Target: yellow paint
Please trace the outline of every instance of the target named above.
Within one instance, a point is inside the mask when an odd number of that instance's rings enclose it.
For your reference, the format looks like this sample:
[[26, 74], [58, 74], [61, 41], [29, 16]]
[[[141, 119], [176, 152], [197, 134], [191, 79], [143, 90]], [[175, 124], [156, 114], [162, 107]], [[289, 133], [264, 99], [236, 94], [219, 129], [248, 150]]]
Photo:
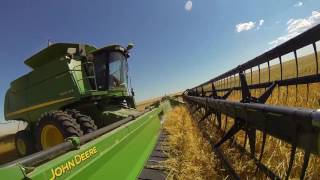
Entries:
[[88, 160], [98, 152], [96, 147], [93, 147], [85, 151], [80, 154], [75, 155], [72, 159], [62, 164], [55, 168], [52, 168], [51, 171], [51, 176], [50, 180], [52, 180], [56, 179], [56, 178], [61, 176], [65, 173], [72, 170], [74, 168], [83, 162]]
[[55, 125], [51, 124], [46, 124], [41, 131], [41, 138], [40, 136], [41, 141], [41, 145], [44, 150], [54, 146], [63, 142], [64, 142], [64, 138], [62, 133]]
[[43, 103], [36, 105], [21, 109], [17, 111], [8, 113], [5, 115], [8, 117], [23, 113], [37, 109], [41, 108], [54, 104], [66, 101], [75, 98], [73, 97], [67, 97], [69, 98], [65, 98], [51, 101]]
[[25, 142], [21, 139], [17, 139], [16, 144], [17, 142], [17, 151], [22, 155], [26, 155], [26, 146]]

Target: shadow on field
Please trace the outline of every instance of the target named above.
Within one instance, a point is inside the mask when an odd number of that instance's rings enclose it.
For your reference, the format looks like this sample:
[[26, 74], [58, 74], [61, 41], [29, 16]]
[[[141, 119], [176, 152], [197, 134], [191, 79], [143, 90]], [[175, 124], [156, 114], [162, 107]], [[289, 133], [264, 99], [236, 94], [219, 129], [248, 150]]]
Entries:
[[18, 158], [18, 156], [15, 149], [15, 144], [14, 140], [15, 134], [9, 134], [0, 137], [0, 165], [14, 160]]

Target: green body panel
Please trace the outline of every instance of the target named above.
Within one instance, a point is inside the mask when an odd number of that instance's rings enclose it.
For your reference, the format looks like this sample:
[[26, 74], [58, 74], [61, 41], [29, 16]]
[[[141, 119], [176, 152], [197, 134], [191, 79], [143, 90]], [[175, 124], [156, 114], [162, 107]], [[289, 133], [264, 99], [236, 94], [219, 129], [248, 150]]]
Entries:
[[25, 175], [25, 174], [22, 167], [17, 165], [17, 166], [12, 167], [8, 167], [0, 168], [0, 179], [7, 180], [7, 179], [9, 180], [13, 180], [24, 179]]
[[82, 78], [79, 74], [73, 67], [79, 64], [81, 68], [81, 62], [77, 62], [73, 60], [69, 63], [65, 58], [68, 47], [77, 47], [77, 44], [66, 44], [58, 43], [60, 44], [55, 44], [41, 51], [24, 62], [34, 70], [12, 82], [10, 88], [6, 93], [4, 113], [7, 120], [10, 119], [24, 120], [30, 122], [36, 121], [42, 113], [52, 110], [58, 109], [63, 106], [79, 99], [81, 94], [84, 94], [84, 84], [78, 84], [77, 80]]
[[[126, 179], [136, 179], [140, 173], [144, 166], [155, 145], [161, 128], [160, 119], [164, 112], [167, 112], [170, 108], [169, 102], [163, 103], [157, 108], [143, 115], [132, 121], [81, 146], [79, 150], [73, 150], [47, 162], [37, 167], [30, 173], [25, 173], [16, 166], [9, 168], [0, 168], [0, 178], [7, 177], [11, 179], [23, 179], [24, 174], [31, 179], [37, 179], [39, 180], [50, 179], [55, 176], [56, 179], [115, 179], [119, 180]], [[78, 158], [77, 162], [80, 162], [79, 157], [87, 152], [87, 153], [95, 148], [97, 153], [94, 153], [77, 165], [68, 168], [64, 166], [65, 170], [63, 174], [61, 171], [64, 165], [69, 162], [75, 162], [76, 157]]]
[[[74, 81], [73, 74], [69, 71], [67, 62], [63, 61], [53, 61], [38, 69], [34, 70], [27, 75], [24, 83], [25, 87], [21, 87], [21, 89], [15, 89], [13, 88], [8, 91], [6, 95], [6, 99], [8, 105], [5, 108], [5, 115], [6, 119], [20, 119], [25, 120], [30, 122], [38, 118], [42, 113], [47, 111], [56, 109], [80, 98], [81, 93], [81, 89]], [[14, 112], [25, 111], [25, 113], [15, 113]], [[56, 101], [62, 101], [57, 103], [52, 103]], [[53, 67], [55, 71], [50, 70]], [[20, 82], [13, 82], [18, 84]], [[68, 100], [62, 100], [68, 98]], [[38, 108], [37, 106], [42, 106]], [[13, 113], [15, 114], [11, 115]]]

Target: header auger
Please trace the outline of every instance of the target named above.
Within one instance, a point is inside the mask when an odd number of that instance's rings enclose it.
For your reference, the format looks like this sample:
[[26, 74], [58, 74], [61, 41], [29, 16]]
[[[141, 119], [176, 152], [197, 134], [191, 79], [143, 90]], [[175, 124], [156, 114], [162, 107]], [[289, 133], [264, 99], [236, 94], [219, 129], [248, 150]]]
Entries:
[[[295, 87], [295, 99], [296, 103], [299, 92], [298, 85], [306, 85], [306, 91], [305, 100], [308, 101], [309, 95], [309, 84], [320, 82], [318, 59], [318, 54], [316, 42], [320, 40], [320, 24], [309, 30], [263, 54], [231, 70], [196, 87], [186, 90], [183, 95], [184, 99], [190, 106], [191, 112], [199, 114], [198, 119], [199, 124], [208, 119], [209, 115], [215, 115], [216, 124], [224, 134], [219, 141], [212, 144], [212, 148], [217, 152], [219, 147], [228, 140], [232, 139], [240, 130], [245, 132], [244, 146], [237, 145], [241, 149], [254, 159], [258, 169], [262, 170], [270, 179], [280, 179], [280, 177], [260, 162], [264, 153], [265, 144], [267, 143], [266, 136], [269, 135], [291, 144], [291, 153], [288, 167], [285, 178], [288, 179], [293, 166], [296, 150], [298, 147], [304, 150], [304, 158], [301, 168], [300, 179], [304, 179], [310, 156], [311, 153], [318, 155], [320, 154], [320, 112], [315, 109], [309, 109], [265, 104], [278, 86], [278, 99], [281, 98], [280, 87], [285, 87], [286, 99], [288, 99], [288, 86]], [[313, 50], [313, 55], [307, 56], [313, 58], [315, 70], [311, 76], [309, 71], [305, 76], [299, 68], [299, 60], [297, 54], [297, 50], [307, 46], [311, 46]], [[294, 54], [295, 73], [294, 77], [286, 78], [284, 75], [284, 64], [282, 57], [290, 53]], [[259, 157], [256, 157], [256, 132], [259, 131], [263, 134]], [[239, 177], [231, 167], [233, 167], [222, 157], [226, 168], [233, 179], [239, 179]], [[269, 74], [265, 78], [267, 82], [261, 82], [262, 76], [261, 64], [268, 64], [264, 70]], [[275, 66], [280, 69], [279, 74], [275, 80], [271, 80], [272, 70]], [[227, 100], [231, 93], [240, 93], [238, 97], [238, 102], [233, 100]], [[225, 126], [222, 130], [221, 123], [221, 114], [225, 115]], [[227, 130], [227, 122], [233, 119], [233, 125]], [[251, 94], [255, 90], [259, 90], [260, 95], [256, 97]], [[278, 63], [272, 66], [270, 61], [278, 58]], [[246, 152], [247, 138], [249, 142], [250, 153]], [[253, 83], [253, 77], [257, 76], [257, 82]], [[253, 68], [258, 68], [254, 72]], [[217, 156], [222, 156], [220, 152]], [[210, 136], [206, 136], [210, 140]]]

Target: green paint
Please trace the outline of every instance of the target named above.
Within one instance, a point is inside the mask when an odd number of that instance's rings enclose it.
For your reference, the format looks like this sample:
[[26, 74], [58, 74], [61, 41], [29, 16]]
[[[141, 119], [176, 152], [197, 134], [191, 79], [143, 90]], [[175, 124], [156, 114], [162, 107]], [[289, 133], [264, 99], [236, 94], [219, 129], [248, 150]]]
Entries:
[[0, 168], [0, 179], [7, 180], [15, 180], [24, 179], [25, 175], [22, 169], [18, 166], [13, 166], [15, 167], [4, 168]]
[[66, 141], [70, 141], [75, 148], [78, 149], [80, 148], [80, 138], [78, 137], [69, 137], [64, 140]]

